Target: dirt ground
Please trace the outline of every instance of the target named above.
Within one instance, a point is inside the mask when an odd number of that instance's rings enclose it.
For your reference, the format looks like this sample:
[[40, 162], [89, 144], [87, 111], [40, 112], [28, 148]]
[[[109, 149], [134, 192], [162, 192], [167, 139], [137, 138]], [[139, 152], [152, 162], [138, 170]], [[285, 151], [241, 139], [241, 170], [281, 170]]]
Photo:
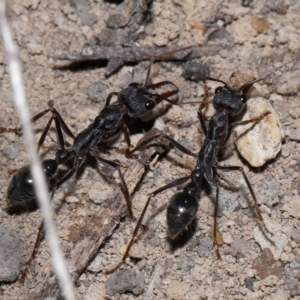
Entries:
[[[174, 248], [168, 237], [164, 206], [177, 188], [158, 194], [150, 205], [148, 215], [155, 214], [148, 224], [148, 229], [135, 244], [126, 262], [118, 273], [108, 276], [103, 273], [120, 262], [124, 248], [129, 241], [135, 225], [129, 218], [118, 219], [118, 226], [100, 248], [94, 260], [88, 265], [76, 284], [76, 294], [79, 299], [300, 299], [299, 279], [300, 275], [300, 201], [299, 174], [300, 106], [298, 98], [300, 67], [298, 60], [300, 49], [300, 2], [295, 0], [212, 1], [198, 0], [154, 0], [147, 21], [141, 25], [132, 20], [131, 11], [125, 9], [127, 4], [136, 1], [66, 0], [9, 0], [9, 18], [18, 44], [22, 61], [27, 97], [33, 115], [47, 108], [47, 102], [53, 99], [56, 108], [75, 134], [89, 125], [103, 107], [106, 96], [111, 92], [117, 92], [133, 81], [144, 82], [148, 65], [147, 61], [125, 65], [108, 77], [106, 62], [92, 62], [73, 65], [53, 59], [53, 55], [80, 51], [85, 44], [140, 46], [197, 46], [208, 45], [219, 47], [218, 53], [193, 60], [192, 65], [206, 64], [210, 71], [210, 76], [226, 81], [234, 71], [250, 73], [257, 78], [294, 59], [293, 63], [279, 70], [264, 82], [255, 83], [251, 97], [262, 96], [271, 103], [281, 120], [285, 136], [282, 149], [275, 158], [259, 168], [250, 167], [231, 144], [220, 164], [243, 166], [256, 195], [266, 224], [273, 235], [265, 234], [260, 230], [253, 203], [242, 177], [238, 172], [226, 173], [226, 177], [238, 187], [239, 191], [233, 191], [224, 184], [220, 187], [218, 229], [224, 242], [220, 249], [221, 260], [217, 260], [211, 237], [215, 190], [203, 191], [193, 233], [181, 247]], [[84, 237], [83, 228], [89, 228], [89, 216], [100, 209], [105, 199], [119, 189], [118, 180], [109, 180], [91, 164], [86, 163], [77, 177], [66, 184], [56, 193], [53, 203], [57, 211], [56, 220], [66, 258], [77, 239]], [[7, 229], [20, 239], [21, 264], [25, 263], [32, 251], [40, 222], [39, 211], [10, 215], [6, 211], [6, 192], [11, 178], [10, 171], [27, 165], [27, 157], [22, 138], [12, 133], [0, 135], [0, 210], [1, 230]], [[138, 217], [150, 192], [175, 179], [189, 174], [196, 161], [177, 150], [171, 149], [149, 166], [133, 195], [132, 202], [134, 213]], [[198, 104], [179, 106], [162, 105], [154, 124], [159, 129], [169, 129], [173, 137], [195, 153], [200, 150], [204, 136], [197, 115]], [[0, 299], [43, 299], [40, 294], [51, 271], [47, 242], [43, 241], [25, 282], [1, 283]], [[204, 94], [203, 83], [183, 79], [183, 65], [173, 62], [161, 62], [154, 65], [151, 75], [151, 83], [169, 79], [179, 87], [179, 101], [200, 101]], [[12, 96], [5, 52], [0, 40], [0, 93], [2, 108], [0, 112], [0, 127], [14, 127], [18, 126], [18, 118], [11, 103]], [[124, 137], [122, 136], [103, 150], [103, 157], [119, 160], [124, 168], [134, 163], [116, 150], [125, 148]], [[54, 128], [47, 138], [42, 150], [43, 157], [54, 157], [57, 146]], [[47, 122], [46, 117], [36, 122], [37, 140]], [[208, 82], [210, 95], [220, 83]], [[122, 16], [131, 20], [130, 26], [123, 23]], [[137, 134], [131, 138], [135, 144], [142, 134]], [[112, 17], [121, 6], [123, 14]], [[108, 34], [102, 33], [109, 25], [112, 31]], [[129, 31], [117, 28], [124, 25]], [[213, 113], [209, 109], [208, 118]]]

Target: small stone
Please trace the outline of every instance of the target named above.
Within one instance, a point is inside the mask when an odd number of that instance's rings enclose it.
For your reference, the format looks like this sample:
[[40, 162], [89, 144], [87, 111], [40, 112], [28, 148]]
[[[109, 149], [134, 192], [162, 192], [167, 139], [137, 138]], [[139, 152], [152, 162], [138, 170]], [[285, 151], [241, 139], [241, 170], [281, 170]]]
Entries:
[[232, 241], [232, 237], [230, 233], [226, 232], [221, 236], [223, 236], [223, 240], [225, 244], [231, 244], [233, 240]]
[[194, 14], [197, 9], [195, 7], [197, 2], [196, 2], [192, 0], [185, 1], [179, 0], [173, 0], [173, 2], [177, 5], [181, 6], [182, 9], [185, 14], [188, 15]]
[[291, 296], [294, 297], [300, 294], [300, 288], [298, 280], [294, 278], [290, 278], [288, 277], [285, 281], [285, 285], [287, 286], [288, 290], [289, 291]]
[[91, 186], [91, 187], [88, 194], [90, 199], [95, 203], [100, 204], [102, 203], [109, 197], [113, 194], [114, 190], [113, 186], [106, 184], [107, 185], [102, 185], [98, 183], [96, 183]]
[[291, 129], [288, 135], [291, 140], [300, 141], [300, 127], [297, 128], [292, 130]]
[[278, 278], [276, 275], [270, 275], [268, 276], [262, 280], [254, 283], [254, 290], [258, 290], [262, 287], [271, 287], [276, 285], [279, 279]]
[[[214, 30], [209, 36], [208, 39], [212, 41], [222, 39], [229, 39], [230, 35], [229, 34], [226, 30], [227, 29], [221, 28]], [[223, 54], [222, 56], [220, 52], [220, 54], [223, 58]]]
[[293, 240], [298, 243], [300, 243], [300, 229], [293, 228], [291, 232], [291, 236], [292, 240]]
[[276, 87], [276, 91], [278, 94], [285, 95], [290, 95], [295, 94], [299, 91], [300, 83], [300, 72], [298, 71], [292, 73], [291, 72], [285, 73], [281, 76], [278, 79], [275, 85]]
[[193, 80], [197, 82], [201, 81], [205, 81], [205, 77], [196, 74], [199, 73], [209, 76], [210, 75], [210, 71], [209, 67], [206, 63], [194, 61], [189, 61], [180, 64], [184, 71], [183, 77], [186, 79], [188, 79]]
[[246, 289], [247, 287], [250, 291], [254, 292], [253, 284], [259, 280], [253, 277], [248, 277], [245, 279], [245, 283]]
[[269, 234], [265, 232], [263, 232], [261, 228], [258, 226], [254, 228], [253, 235], [255, 240], [259, 245], [261, 249], [263, 249], [267, 248], [271, 249], [273, 255], [276, 260], [280, 259], [280, 258], [284, 251], [284, 247], [287, 245], [290, 240], [290, 235], [286, 232], [286, 228], [283, 227], [281, 223], [277, 222], [273, 222], [270, 220], [266, 220], [266, 217], [265, 220], [265, 224], [269, 231], [274, 235], [269, 238], [265, 237], [270, 235]]
[[188, 284], [184, 282], [172, 280], [169, 284], [169, 288], [167, 289], [167, 293], [168, 299], [180, 300], [183, 299], [189, 288], [189, 286]]
[[249, 19], [243, 18], [239, 18], [238, 20], [232, 23], [232, 36], [234, 40], [234, 42], [238, 44], [242, 44], [249, 40], [249, 39], [257, 34], [253, 27], [252, 28], [251, 23]]
[[106, 90], [106, 86], [101, 83], [97, 82], [95, 83], [93, 83], [87, 90], [88, 99], [92, 102], [99, 103], [103, 102], [105, 101], [107, 97]]
[[289, 144], [284, 144], [283, 146], [282, 144], [282, 148], [281, 155], [285, 158], [286, 158], [290, 155], [291, 151], [290, 146]]
[[75, 203], [79, 202], [79, 199], [77, 197], [73, 196], [67, 196], [65, 199], [66, 202], [69, 203]]
[[169, 121], [174, 122], [176, 125], [181, 126], [183, 125], [184, 116], [184, 112], [183, 108], [182, 108], [178, 106], [174, 105], [170, 110], [168, 114], [168, 117]]
[[274, 258], [272, 253], [270, 249], [269, 248], [265, 248], [262, 253], [260, 257], [256, 258], [253, 262], [252, 267], [257, 270], [261, 280], [265, 279], [266, 278], [271, 275], [273, 275], [277, 276], [277, 281], [282, 278], [283, 272], [283, 265], [281, 261], [274, 261]]
[[89, 13], [83, 12], [79, 14], [80, 19], [83, 26], [88, 26], [90, 27], [95, 24], [98, 20], [98, 18], [96, 14], [92, 13]]
[[102, 271], [103, 267], [102, 262], [102, 257], [99, 255], [98, 254], [95, 258], [90, 264], [87, 269], [89, 271], [95, 273], [100, 273], [98, 272]]
[[187, 272], [188, 271], [192, 268], [195, 264], [194, 260], [189, 257], [184, 257], [178, 264], [177, 268], [179, 269], [177, 270], [183, 270]]
[[[103, 283], [96, 282], [94, 283], [93, 283], [89, 286], [84, 294], [82, 299], [85, 300], [89, 300], [104, 299], [106, 298], [105, 287]], [[46, 299], [48, 300], [48, 298]]]
[[266, 112], [270, 110], [270, 114], [266, 116], [261, 120], [255, 123], [252, 122], [245, 125], [237, 126], [234, 130], [234, 140], [240, 154], [254, 167], [259, 167], [263, 165], [268, 161], [276, 157], [281, 148], [281, 143], [284, 137], [284, 134], [277, 114], [270, 104], [262, 97], [250, 99], [247, 103], [247, 110], [240, 121], [244, 121], [261, 116]]
[[20, 240], [16, 233], [15, 233], [8, 228], [4, 227], [0, 227], [0, 241], [1, 239], [0, 247], [0, 282], [14, 282], [18, 277], [20, 273], [21, 263], [21, 259]]
[[234, 240], [231, 246], [232, 250], [232, 255], [235, 256], [239, 256], [243, 255], [249, 251], [250, 247], [250, 243], [247, 241], [243, 239], [237, 239], [235, 240]]
[[199, 257], [203, 257], [211, 253], [211, 252], [213, 248], [213, 242], [211, 238], [207, 236], [203, 237], [205, 238], [201, 238], [199, 247], [197, 248], [197, 252], [199, 256]]
[[284, 247], [285, 252], [290, 253], [292, 252], [292, 247], [288, 245]]
[[19, 152], [16, 148], [9, 146], [6, 147], [2, 149], [3, 154], [7, 159], [12, 160], [16, 159], [18, 157], [19, 153]]
[[269, 23], [266, 19], [257, 17], [256, 16], [252, 16], [252, 25], [254, 29], [255, 29], [258, 34], [260, 34], [268, 30], [269, 28]]
[[137, 296], [137, 295], [141, 294], [144, 290], [145, 282], [144, 274], [141, 272], [137, 272], [131, 269], [125, 269], [117, 271], [115, 273], [108, 278], [105, 285], [106, 291], [106, 292], [109, 296], [113, 296], [117, 294], [122, 294], [128, 292], [130, 292]]
[[166, 46], [167, 45], [169, 41], [167, 37], [160, 35], [154, 39], [154, 44], [159, 47], [164, 46]]
[[284, 211], [289, 213], [289, 215], [294, 217], [300, 219], [300, 196], [298, 195], [293, 195], [290, 201], [286, 203], [282, 206], [281, 211]]
[[[142, 245], [134, 244], [131, 249], [130, 254], [129, 252], [130, 257], [136, 258], [137, 259], [141, 259], [147, 257], [148, 252], [146, 248]], [[125, 250], [127, 250], [128, 246], [127, 244]], [[121, 253], [124, 254], [125, 254], [125, 252]]]

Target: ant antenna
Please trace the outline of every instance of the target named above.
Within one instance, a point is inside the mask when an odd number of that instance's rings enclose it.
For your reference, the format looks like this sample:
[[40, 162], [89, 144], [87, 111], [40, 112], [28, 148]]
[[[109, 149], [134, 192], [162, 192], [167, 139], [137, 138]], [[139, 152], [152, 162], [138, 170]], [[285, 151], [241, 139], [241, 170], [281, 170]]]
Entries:
[[[276, 68], [272, 71], [263, 77], [262, 77], [258, 79], [253, 80], [241, 86], [238, 90], [238, 92], [241, 92], [242, 90], [244, 94], [248, 94], [247, 93], [251, 86], [255, 83], [263, 80], [274, 74], [277, 71], [281, 69], [291, 63], [299, 59], [299, 57], [296, 57], [296, 58]], [[243, 91], [246, 88], [246, 91]]]

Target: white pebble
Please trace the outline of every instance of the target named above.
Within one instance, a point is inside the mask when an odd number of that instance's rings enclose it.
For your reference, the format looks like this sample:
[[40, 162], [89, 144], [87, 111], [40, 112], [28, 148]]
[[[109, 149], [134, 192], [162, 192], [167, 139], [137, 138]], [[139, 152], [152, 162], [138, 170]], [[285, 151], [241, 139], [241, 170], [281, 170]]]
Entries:
[[268, 111], [272, 112], [257, 123], [251, 123], [244, 125], [237, 126], [234, 130], [234, 140], [238, 150], [243, 157], [254, 167], [259, 167], [263, 165], [268, 161], [276, 157], [276, 156], [281, 149], [281, 143], [284, 137], [284, 134], [277, 114], [270, 104], [262, 97], [250, 99], [247, 103], [247, 110], [240, 121], [248, 120], [259, 116]]

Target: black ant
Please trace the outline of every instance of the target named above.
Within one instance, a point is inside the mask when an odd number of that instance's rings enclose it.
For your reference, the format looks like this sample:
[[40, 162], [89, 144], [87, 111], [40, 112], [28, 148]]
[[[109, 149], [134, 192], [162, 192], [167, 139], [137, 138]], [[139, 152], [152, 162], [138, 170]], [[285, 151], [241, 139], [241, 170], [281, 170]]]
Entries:
[[[54, 119], [57, 136], [57, 142], [60, 149], [56, 153], [55, 160], [58, 165], [63, 164], [72, 157], [74, 157], [73, 167], [60, 180], [55, 183], [52, 190], [52, 197], [57, 189], [65, 182], [72, 177], [83, 163], [87, 155], [93, 156], [100, 162], [116, 169], [119, 174], [130, 217], [134, 219], [131, 207], [130, 196], [118, 163], [102, 158], [97, 148], [100, 143], [106, 142], [115, 138], [123, 131], [127, 145], [126, 153], [129, 157], [129, 150], [131, 145], [128, 127], [127, 126], [128, 118], [137, 118], [153, 110], [160, 102], [164, 100], [174, 105], [178, 105], [177, 101], [168, 98], [175, 95], [179, 92], [176, 85], [169, 81], [164, 81], [154, 84], [147, 85], [151, 68], [155, 58], [153, 58], [150, 63], [146, 79], [145, 84], [131, 83], [129, 86], [118, 93], [114, 92], [109, 94], [106, 101], [103, 109], [90, 125], [75, 137], [56, 109], [52, 107], [39, 113], [31, 119], [33, 123], [49, 112], [53, 113], [38, 142], [38, 151], [43, 144], [52, 122]], [[26, 198], [21, 199], [14, 199], [14, 194], [10, 194], [12, 189], [9, 189], [7, 197], [9, 205], [26, 202]], [[149, 91], [160, 88], [166, 85], [171, 85], [174, 90], [158, 94]], [[73, 139], [73, 145], [66, 149], [62, 131]], [[21, 131], [19, 128], [14, 129], [1, 127], [0, 132], [14, 132], [19, 135]], [[28, 174], [24, 175], [23, 168], [16, 173], [14, 177], [22, 181], [22, 174], [25, 181]], [[118, 102], [117, 104], [110, 104], [111, 99], [116, 94]], [[22, 189], [24, 186], [13, 187], [13, 183], [18, 184], [15, 178], [10, 184], [14, 190], [18, 188]], [[19, 191], [19, 193], [15, 193], [16, 198], [20, 193], [24, 191]], [[54, 105], [51, 102], [49, 106]]]
[[[110, 274], [116, 271], [126, 259], [138, 233], [140, 227], [151, 200], [154, 197], [165, 190], [190, 182], [184, 186], [183, 190], [173, 195], [169, 201], [167, 208], [167, 224], [170, 235], [173, 239], [183, 232], [192, 222], [196, 216], [201, 188], [201, 182], [204, 178], [211, 185], [216, 186], [218, 196], [218, 182], [215, 178], [216, 174], [219, 177], [218, 170], [227, 171], [237, 171], [241, 172], [253, 198], [258, 218], [266, 232], [270, 233], [265, 224], [257, 203], [256, 197], [252, 187], [242, 167], [236, 166], [220, 166], [217, 157], [220, 149], [224, 147], [234, 127], [251, 122], [258, 122], [271, 113], [268, 111], [256, 118], [234, 123], [231, 119], [239, 114], [247, 102], [247, 94], [254, 83], [263, 80], [272, 74], [273, 72], [261, 78], [248, 82], [236, 90], [230, 87], [226, 82], [201, 74], [205, 79], [219, 82], [225, 85], [224, 86], [216, 88], [213, 100], [213, 105], [217, 112], [210, 120], [207, 128], [205, 124], [202, 111], [207, 103], [206, 98], [208, 94], [206, 89], [206, 96], [198, 111], [198, 115], [203, 131], [206, 136], [198, 155], [194, 154], [169, 136], [160, 133], [150, 139], [163, 137], [169, 141], [175, 147], [186, 154], [197, 158], [197, 162], [190, 175], [182, 177], [154, 191], [150, 194], [142, 212], [138, 220], [130, 242], [120, 263], [112, 269], [107, 271], [106, 274]], [[218, 245], [216, 227], [216, 223], [218, 208], [218, 199], [215, 203], [214, 218], [213, 239], [216, 246]], [[132, 152], [149, 143], [150, 138], [137, 146]], [[219, 260], [221, 258], [217, 248], [217, 254]]]
[[[180, 104], [175, 100], [168, 99], [178, 93], [178, 89], [176, 85], [169, 81], [163, 81], [153, 84], [148, 84], [151, 68], [156, 57], [152, 57], [150, 63], [144, 85], [137, 83], [132, 83], [120, 92], [112, 92], [108, 96], [103, 109], [90, 125], [75, 137], [56, 109], [52, 107], [53, 103], [48, 104], [51, 107], [43, 111], [33, 117], [32, 122], [36, 121], [49, 112], [53, 113], [52, 114], [38, 142], [38, 151], [43, 144], [52, 122], [54, 119], [57, 136], [57, 142], [60, 149], [56, 153], [55, 160], [49, 160], [52, 164], [51, 172], [45, 172], [46, 177], [50, 180], [55, 173], [58, 165], [63, 164], [69, 159], [74, 157], [73, 165], [65, 175], [52, 186], [51, 200], [56, 190], [76, 173], [88, 155], [96, 158], [96, 160], [117, 170], [121, 180], [121, 185], [125, 198], [129, 215], [131, 219], [135, 219], [132, 210], [129, 192], [122, 174], [119, 164], [101, 157], [98, 148], [98, 144], [114, 139], [123, 131], [127, 145], [126, 154], [130, 156], [129, 150], [131, 145], [128, 127], [127, 126], [128, 119], [137, 118], [153, 110], [158, 104], [164, 100], [174, 105]], [[25, 204], [31, 201], [34, 196], [33, 186], [29, 166], [20, 169], [14, 176], [10, 183], [7, 195], [8, 206], [12, 207]], [[39, 243], [40, 238], [43, 227], [43, 222], [40, 227], [34, 250], [28, 263], [32, 261]], [[161, 88], [169, 84], [174, 89], [159, 94], [149, 91]], [[65, 148], [63, 132], [73, 139], [73, 144], [70, 148]], [[19, 135], [21, 130], [0, 127], [0, 133], [7, 132], [14, 132]], [[109, 104], [113, 96], [117, 96], [117, 104]], [[27, 271], [27, 267], [21, 276], [21, 280], [24, 280]], [[187, 47], [176, 51], [181, 51], [191, 48]]]

